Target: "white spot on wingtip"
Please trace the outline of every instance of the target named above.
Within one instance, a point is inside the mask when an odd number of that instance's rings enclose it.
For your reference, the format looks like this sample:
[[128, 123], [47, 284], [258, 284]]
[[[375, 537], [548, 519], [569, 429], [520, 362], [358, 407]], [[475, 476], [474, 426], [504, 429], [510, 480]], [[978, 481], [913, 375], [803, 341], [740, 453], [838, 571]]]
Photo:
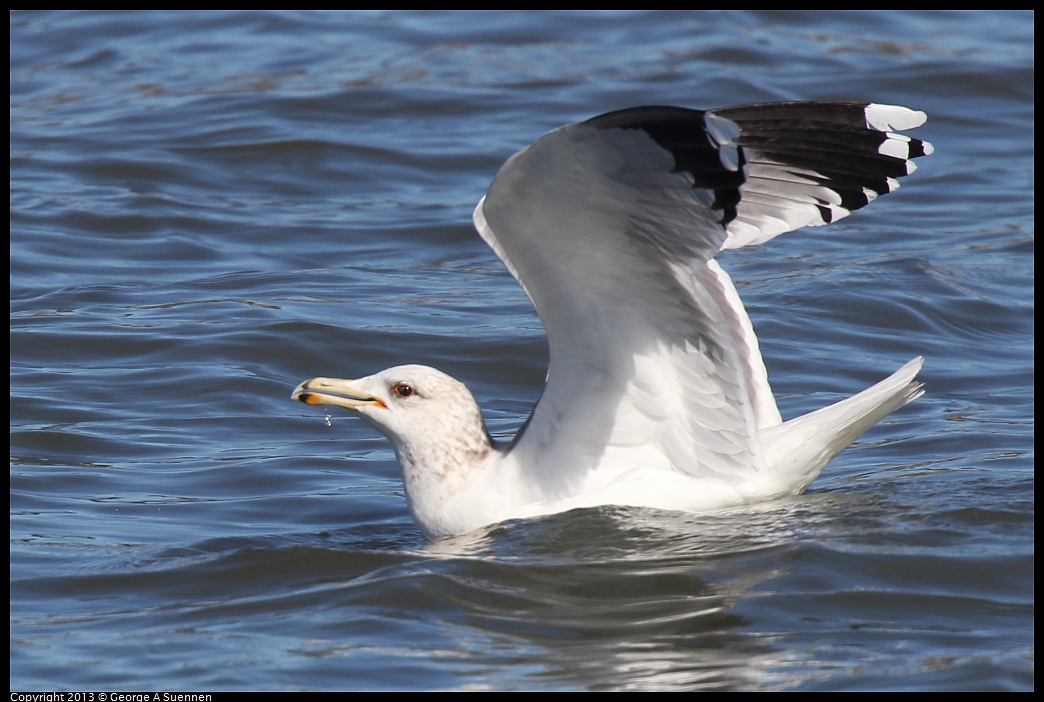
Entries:
[[909, 146], [911, 139], [902, 135], [894, 134], [888, 134], [888, 138], [883, 141], [878, 149], [878, 154], [900, 159], [908, 159], [910, 154], [910, 150]]
[[885, 132], [893, 130], [900, 131], [916, 128], [924, 124], [927, 120], [927, 116], [924, 112], [898, 106], [876, 104], [872, 103], [863, 108], [867, 127], [876, 130]]
[[732, 172], [739, 169], [739, 149], [735, 142], [740, 133], [740, 127], [733, 121], [708, 111], [704, 117], [707, 132], [711, 139], [718, 146], [719, 158], [721, 165]]

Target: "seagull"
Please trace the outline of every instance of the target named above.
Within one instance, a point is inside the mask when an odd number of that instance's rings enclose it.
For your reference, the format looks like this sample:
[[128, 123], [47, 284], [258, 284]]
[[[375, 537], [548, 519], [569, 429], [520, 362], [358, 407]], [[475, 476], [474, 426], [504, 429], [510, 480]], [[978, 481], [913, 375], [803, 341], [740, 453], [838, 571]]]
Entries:
[[733, 282], [715, 258], [721, 250], [761, 244], [787, 231], [834, 222], [900, 186], [896, 180], [916, 170], [912, 159], [933, 153], [930, 143], [897, 133], [924, 124], [925, 113], [893, 105], [820, 101], [753, 104], [704, 111], [670, 106], [645, 106], [614, 111], [551, 131], [507, 160], [473, 213], [474, 226], [529, 296], [546, 329], [551, 357], [545, 387], [528, 420], [510, 443], [494, 441], [467, 386], [433, 367], [401, 365], [355, 380], [319, 377], [300, 383], [290, 397], [308, 404], [344, 406], [389, 438], [402, 469], [407, 507], [420, 530], [429, 540], [460, 534], [491, 524], [604, 504], [699, 512], [801, 494], [832, 459], [880, 420], [924, 393], [915, 378], [924, 360], [916, 357], [887, 378], [850, 398], [784, 422], [774, 399], [754, 328]]

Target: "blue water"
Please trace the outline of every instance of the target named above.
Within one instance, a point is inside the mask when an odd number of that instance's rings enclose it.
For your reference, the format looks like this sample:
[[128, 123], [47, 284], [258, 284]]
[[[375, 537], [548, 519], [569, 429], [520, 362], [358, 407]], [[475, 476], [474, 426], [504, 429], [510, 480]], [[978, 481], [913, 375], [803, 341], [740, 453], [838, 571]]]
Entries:
[[[1030, 690], [1034, 674], [1033, 284], [1034, 16], [1031, 12], [11, 12], [11, 689], [69, 691], [302, 689], [617, 690]], [[504, 159], [552, 127], [625, 106], [654, 103], [704, 108], [785, 99], [866, 99], [926, 110], [930, 122], [917, 132], [938, 149], [896, 192], [834, 226], [794, 233], [723, 258], [754, 320], [785, 418], [851, 395], [917, 355], [925, 355], [926, 396], [889, 418], [829, 465], [807, 494], [784, 501], [704, 516], [607, 507], [500, 525], [457, 539], [427, 545], [406, 511], [397, 465], [387, 442], [359, 420], [289, 401], [294, 385], [316, 375], [353, 377], [406, 361], [437, 365], [472, 387], [496, 436], [512, 437], [541, 390], [547, 359], [543, 331], [525, 296], [470, 226], [470, 212]]]

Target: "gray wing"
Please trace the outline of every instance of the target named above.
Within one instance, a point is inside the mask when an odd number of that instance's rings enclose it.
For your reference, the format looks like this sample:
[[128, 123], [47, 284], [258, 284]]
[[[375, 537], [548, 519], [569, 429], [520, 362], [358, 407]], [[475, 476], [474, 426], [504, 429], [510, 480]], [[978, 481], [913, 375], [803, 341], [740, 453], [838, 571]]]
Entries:
[[[511, 158], [499, 172], [473, 217], [480, 233], [526, 290], [546, 328], [551, 353], [546, 390], [510, 450], [524, 468], [539, 473], [539, 481], [565, 491], [587, 471], [614, 463], [622, 471], [630, 464], [661, 462], [692, 475], [741, 484], [763, 468], [759, 430], [780, 422], [752, 327], [734, 286], [713, 258], [722, 248], [766, 240], [790, 229], [833, 221], [895, 187], [895, 178], [910, 171], [908, 159], [931, 150], [927, 144], [881, 131], [896, 122], [909, 128], [921, 112], [851, 103], [787, 103], [704, 112], [670, 107], [646, 107], [614, 112], [554, 130]], [[892, 122], [870, 122], [870, 115], [891, 115]]]

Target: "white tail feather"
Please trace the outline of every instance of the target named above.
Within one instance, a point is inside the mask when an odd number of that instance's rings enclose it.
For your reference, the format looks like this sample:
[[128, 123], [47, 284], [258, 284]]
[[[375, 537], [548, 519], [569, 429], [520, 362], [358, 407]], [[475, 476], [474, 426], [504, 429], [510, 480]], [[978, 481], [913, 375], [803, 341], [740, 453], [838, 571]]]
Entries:
[[923, 385], [913, 380], [923, 365], [923, 358], [917, 357], [887, 378], [852, 397], [765, 430], [762, 436], [766, 455], [774, 457], [778, 460], [771, 468], [794, 494], [800, 493], [817, 477], [827, 462], [850, 445], [870, 428], [890, 413], [900, 408], [924, 393]]

